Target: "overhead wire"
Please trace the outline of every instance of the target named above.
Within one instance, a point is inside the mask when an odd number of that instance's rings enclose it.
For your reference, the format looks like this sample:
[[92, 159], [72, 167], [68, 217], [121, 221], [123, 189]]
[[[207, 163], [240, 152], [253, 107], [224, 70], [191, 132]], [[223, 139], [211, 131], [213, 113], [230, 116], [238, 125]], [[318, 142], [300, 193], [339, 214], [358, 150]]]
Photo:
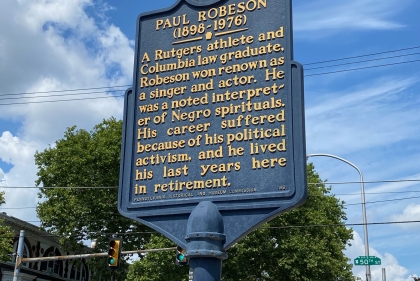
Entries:
[[403, 48], [399, 49], [386, 51], [373, 53], [355, 56], [346, 57], [344, 58], [340, 58], [328, 60], [321, 61], [317, 62], [306, 63], [302, 64], [305, 66], [308, 65], [321, 64], [329, 62], [334, 62], [339, 61], [352, 59], [364, 57], [379, 55], [388, 53], [392, 53], [397, 52], [411, 50], [420, 48], [420, 46], [415, 46], [413, 47]]
[[18, 187], [19, 186], [0, 186], [0, 190], [1, 188], [10, 189], [113, 189], [118, 188], [118, 186], [106, 187], [101, 186], [97, 187], [45, 187], [35, 186], [31, 187], [27, 186], [26, 187], [22, 186]]
[[389, 202], [400, 201], [414, 199], [420, 198], [420, 196], [412, 196], [414, 197], [399, 198], [384, 200], [373, 201], [362, 203], [348, 203], [342, 204], [345, 206], [356, 205], [371, 204], [380, 203]]
[[334, 71], [328, 72], [319, 73], [303, 75], [306, 77], [323, 75], [339, 73], [359, 70], [375, 68], [380, 67], [390, 66], [403, 64], [416, 62], [420, 62], [420, 58], [419, 60], [406, 61], [380, 65], [371, 66], [356, 68], [341, 70]]
[[[353, 184], [359, 184], [363, 183], [363, 184], [386, 183], [390, 183], [413, 182], [420, 182], [420, 179], [402, 179], [398, 180], [385, 180], [363, 181], [351, 181], [335, 182], [331, 182], [325, 181], [327, 182], [313, 183], [306, 183], [309, 185], [318, 185], [322, 184], [326, 185], [330, 185]], [[5, 189], [111, 189], [118, 188], [118, 186], [110, 186], [106, 187], [102, 186], [94, 187], [79, 187], [81, 186], [75, 187], [77, 186], [71, 187], [73, 186], [61, 187], [57, 186], [53, 187], [31, 186], [0, 186], [0, 189], [4, 188]]]
[[[358, 223], [324, 224], [300, 225], [275, 226], [263, 226], [260, 228], [269, 229], [281, 229], [302, 228], [325, 227], [340, 227], [347, 226], [345, 227], [357, 226], [372, 225], [370, 226], [381, 225], [406, 224], [420, 223], [420, 220], [411, 220], [409, 221], [394, 221], [376, 222]], [[65, 238], [73, 237], [96, 236], [123, 235], [146, 234], [154, 234], [159, 232], [153, 231], [142, 231], [140, 232], [127, 232], [117, 233], [95, 232], [90, 232], [82, 234], [74, 234], [64, 235], [60, 236], [52, 234], [40, 235], [30, 235], [24, 237], [28, 238], [46, 237]], [[0, 238], [4, 238], [9, 239], [16, 237], [14, 236], [0, 236]]]
[[[420, 198], [420, 196], [414, 196], [412, 197], [398, 198], [386, 200], [373, 201], [369, 201], [364, 203], [346, 203], [342, 205], [344, 206], [349, 206], [358, 205], [369, 204], [382, 203], [387, 202], [402, 201], [407, 200]], [[33, 209], [37, 207], [14, 207], [12, 208], [0, 208], [0, 210], [15, 209]], [[100, 220], [97, 222], [101, 221], [105, 221], [103, 220]]]
[[410, 221], [396, 221], [378, 222], [358, 223], [353, 223], [333, 224], [327, 224], [311, 225], [291, 226], [268, 227], [267, 228], [275, 229], [290, 228], [299, 228], [318, 227], [330, 227], [349, 226], [355, 226], [374, 225], [382, 225], [399, 224], [403, 224], [420, 223], [420, 220], [414, 220]]
[[417, 53], [407, 54], [395, 56], [386, 57], [373, 59], [361, 61], [351, 62], [339, 64], [329, 65], [323, 66], [319, 66], [315, 68], [305, 68], [305, 71], [316, 70], [320, 69], [321, 68], [329, 68], [334, 67], [347, 65], [360, 63], [364, 63], [374, 61], [384, 60], [387, 59], [404, 57], [409, 56], [415, 55], [419, 55], [420, 53], [420, 52]]
[[[27, 93], [7, 94], [1, 96], [24, 95], [34, 94], [55, 93], [70, 92], [90, 90], [101, 89], [106, 89], [122, 87], [130, 87], [133, 85], [123, 85], [119, 86], [101, 87], [78, 89], [62, 90], [38, 92]], [[303, 64], [306, 65], [323, 64], [323, 63], [339, 61], [370, 56], [388, 53], [420, 48], [420, 46], [407, 48], [370, 54], [343, 58]], [[409, 61], [364, 67], [344, 70], [321, 73], [311, 74], [304, 76], [313, 76], [359, 70], [378, 67], [390, 66], [400, 64], [416, 62], [420, 61], [420, 60]], [[57, 102], [68, 101], [85, 100], [107, 98], [122, 97], [123, 95], [118, 96], [100, 97], [62, 100], [40, 101], [36, 102], [14, 103], [0, 104], [1, 105], [25, 104], [34, 103], [38, 103]], [[419, 180], [388, 180], [384, 181], [368, 181], [360, 182], [356, 181], [350, 182], [326, 182], [323, 184], [345, 184], [368, 183], [402, 182], [418, 182]], [[319, 225], [295, 226], [271, 227], [268, 228], [291, 228], [314, 227], [341, 226], [350, 226], [365, 225], [362, 223], [355, 223], [357, 224]], [[366, 225], [398, 224], [407, 223], [419, 223], [420, 221], [403, 221], [399, 222], [390, 222], [368, 223]], [[116, 187], [9, 187], [12, 188], [87, 188], [118, 188]], [[379, 58], [370, 60], [320, 67], [321, 68], [333, 67], [345, 65], [387, 59], [385, 58]], [[395, 201], [412, 199], [417, 197], [410, 197], [408, 198], [402, 198], [369, 202], [365, 204]], [[93, 94], [96, 93], [119, 92], [124, 90], [110, 90], [110, 91], [69, 94], [65, 96]], [[121, 233], [122, 235], [126, 235], [146, 233], [156, 233], [154, 232], [134, 232], [132, 233]], [[62, 95], [54, 95], [48, 96], [25, 97], [28, 98], [39, 98], [57, 96], [64, 96]], [[389, 57], [390, 58], [394, 58], [418, 54], [420, 53], [414, 53], [416, 54], [411, 54]], [[35, 208], [37, 207], [23, 207], [19, 208], [1, 208], [4, 209], [14, 209]], [[399, 193], [420, 192], [420, 191], [408, 191], [404, 192], [387, 192], [388, 193]], [[385, 194], [386, 192], [382, 192], [380, 193], [364, 193], [367, 194]], [[345, 204], [348, 205], [352, 205], [363, 204], [361, 203], [357, 203], [353, 204]], [[358, 195], [356, 194], [340, 194], [343, 195]], [[109, 235], [106, 233], [101, 233], [101, 235]], [[308, 70], [313, 70], [316, 68], [305, 69]], [[19, 99], [17, 98], [6, 98], [9, 99]], [[319, 183], [308, 183], [311, 184], [321, 184]], [[10, 188], [8, 187], [0, 187], [1, 188]], [[31, 221], [34, 222], [41, 222], [39, 221]], [[5, 99], [0, 99], [1, 100], [7, 100]]]
[[[45, 237], [62, 238], [79, 237], [88, 235], [91, 236], [92, 234], [96, 234], [96, 236], [107, 236], [116, 235], [120, 236], [124, 235], [145, 234], [154, 234], [159, 232], [153, 231], [142, 231], [140, 232], [136, 232], [112, 233], [102, 233], [98, 234], [98, 232], [93, 232], [85, 234], [76, 234], [66, 235], [60, 236], [52, 234], [38, 235], [25, 235], [25, 238], [34, 238]], [[6, 238], [8, 239], [16, 237], [14, 236], [0, 236], [0, 238]]]
[[50, 103], [60, 102], [73, 101], [89, 100], [102, 99], [113, 98], [122, 97], [125, 95], [119, 95], [117, 96], [98, 97], [90, 98], [82, 98], [76, 99], [58, 100], [50, 100], [46, 101], [30, 102], [12, 103], [0, 104], [0, 106], [3, 105], [14, 105], [31, 104]]
[[[126, 90], [111, 90], [109, 91], [102, 91], [92, 92], [76, 93], [61, 95], [36, 96], [24, 97], [26, 99], [43, 98], [56, 97], [71, 96], [86, 95], [102, 93], [110, 93], [119, 92], [123, 92]], [[5, 100], [11, 100], [22, 99], [22, 97], [16, 97], [6, 98], [2, 98], [2, 96], [0, 96], [0, 101]]]
[[[119, 85], [115, 86], [101, 87], [83, 88], [79, 89], [59, 90], [50, 91], [34, 92], [25, 93], [5, 94], [1, 96], [20, 95], [38, 94], [53, 93], [57, 93], [70, 92], [91, 90], [102, 89], [108, 89], [126, 87], [130, 87], [133, 85]], [[357, 58], [379, 55], [382, 54], [398, 52], [420, 48], [420, 46], [413, 47], [399, 49], [381, 52], [349, 57], [335, 59], [316, 62], [308, 63], [303, 65], [310, 65], [321, 64], [331, 62], [347, 60]], [[398, 62], [387, 64], [371, 66], [356, 68], [340, 70], [328, 72], [309, 74], [305, 74], [306, 77], [323, 75], [367, 69], [379, 67], [382, 67], [408, 63], [419, 62], [420, 60], [412, 60], [410, 61]], [[11, 105], [34, 104], [42, 103], [63, 102], [73, 101], [88, 100], [108, 98], [116, 98], [124, 96], [122, 95], [120, 96], [99, 97], [91, 98], [72, 99], [60, 100], [52, 100], [32, 102], [10, 103], [0, 103], [0, 105]], [[354, 62], [350, 62], [342, 64], [329, 66], [321, 66], [317, 68], [310, 68], [305, 70], [313, 70], [321, 68], [335, 67], [339, 66], [372, 61], [414, 55], [420, 53], [414, 53], [412, 54], [407, 54], [401, 55], [362, 61]], [[84, 93], [73, 94], [65, 95], [52, 95], [55, 96], [83, 95], [89, 94], [100, 93], [102, 92], [86, 92]], [[50, 97], [52, 96], [38, 96], [38, 98]], [[0, 100], [13, 99], [19, 99], [17, 98], [11, 98], [1, 99]], [[104, 91], [103, 93], [109, 92], [113, 92], [113, 90], [108, 91]], [[35, 97], [20, 97], [23, 98], [37, 98]]]
[[72, 92], [79, 91], [95, 90], [104, 89], [118, 88], [125, 87], [130, 87], [133, 85], [117, 85], [115, 86], [108, 86], [98, 87], [82, 88], [76, 89], [56, 90], [44, 91], [30, 92], [16, 93], [10, 94], [6, 94], [0, 95], [0, 96], [4, 96], [23, 95], [42, 94], [53, 93]]
[[[399, 180], [383, 180], [365, 181], [352, 181], [334, 182], [329, 182], [327, 181], [322, 183], [325, 184], [339, 185], [342, 184], [365, 184], [384, 183], [391, 183], [410, 182], [420, 182], [420, 179], [403, 179]], [[316, 185], [320, 183], [307, 183], [311, 185]]]

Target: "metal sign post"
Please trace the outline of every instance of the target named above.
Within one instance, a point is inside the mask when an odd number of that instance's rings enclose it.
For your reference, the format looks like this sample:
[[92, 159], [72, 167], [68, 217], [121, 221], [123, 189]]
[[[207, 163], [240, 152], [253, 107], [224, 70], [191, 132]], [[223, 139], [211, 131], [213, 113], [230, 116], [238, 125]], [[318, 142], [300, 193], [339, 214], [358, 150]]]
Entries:
[[[200, 271], [199, 261], [214, 262], [213, 270], [226, 256], [223, 252], [260, 225], [280, 214], [303, 203], [307, 197], [303, 86], [303, 68], [293, 60], [293, 53], [291, 0], [178, 0], [171, 8], [142, 14], [138, 17], [134, 69], [133, 88], [126, 92], [124, 106], [124, 124], [118, 208], [122, 215], [145, 224], [161, 233], [186, 250], [192, 269], [190, 279]], [[220, 280], [219, 273], [212, 274], [208, 268], [203, 270], [212, 276], [204, 280]], [[210, 218], [217, 218], [219, 225], [213, 225]], [[191, 237], [194, 232], [199, 237]]]
[[25, 231], [21, 229], [18, 244], [18, 246], [16, 258], [14, 274], [13, 281], [18, 281], [18, 279], [20, 271], [20, 266], [23, 255], [24, 245], [24, 241]]

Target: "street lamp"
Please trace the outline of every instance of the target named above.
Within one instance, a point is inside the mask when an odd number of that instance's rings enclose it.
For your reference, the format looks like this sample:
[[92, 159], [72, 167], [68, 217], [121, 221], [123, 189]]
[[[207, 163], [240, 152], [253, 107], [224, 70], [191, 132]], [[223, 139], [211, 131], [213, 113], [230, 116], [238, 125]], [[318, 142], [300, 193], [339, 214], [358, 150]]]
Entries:
[[[365, 241], [364, 245], [365, 249], [365, 256], [368, 257], [369, 255], [368, 233], [367, 225], [366, 210], [365, 195], [364, 186], [364, 182], [362, 173], [359, 168], [352, 163], [340, 157], [330, 154], [326, 154], [318, 153], [316, 154], [311, 154], [307, 155], [307, 159], [310, 157], [316, 157], [321, 156], [333, 158], [341, 161], [346, 163], [351, 166], [357, 170], [360, 176], [361, 191], [362, 209], [363, 221], [364, 237]], [[370, 265], [366, 265], [366, 277], [367, 281], [371, 281], [371, 276]]]

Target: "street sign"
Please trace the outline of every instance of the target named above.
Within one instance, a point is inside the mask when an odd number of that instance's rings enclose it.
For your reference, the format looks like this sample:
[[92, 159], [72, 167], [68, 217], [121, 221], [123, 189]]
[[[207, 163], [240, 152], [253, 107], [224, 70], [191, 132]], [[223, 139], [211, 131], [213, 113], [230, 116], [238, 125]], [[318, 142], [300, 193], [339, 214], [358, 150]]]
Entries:
[[358, 258], [354, 259], [354, 264], [357, 265], [381, 265], [381, 259], [375, 256], [359, 256]]
[[304, 202], [307, 195], [303, 87], [303, 71], [301, 65], [293, 60], [291, 0], [178, 0], [171, 8], [139, 15], [137, 27], [133, 89], [126, 91], [124, 106], [124, 125], [118, 207], [121, 214], [150, 226], [184, 248], [187, 219], [192, 210], [202, 201], [212, 201], [223, 216], [227, 248], [264, 222]]

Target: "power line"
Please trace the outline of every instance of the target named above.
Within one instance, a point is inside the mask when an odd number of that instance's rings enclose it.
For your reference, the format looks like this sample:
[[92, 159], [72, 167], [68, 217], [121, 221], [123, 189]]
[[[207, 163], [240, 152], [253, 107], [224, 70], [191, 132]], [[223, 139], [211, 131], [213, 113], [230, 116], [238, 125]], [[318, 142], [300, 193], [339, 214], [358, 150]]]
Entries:
[[12, 210], [17, 209], [34, 209], [37, 207], [10, 207], [10, 208], [8, 207], [6, 208], [0, 208], [0, 210], [10, 210], [14, 209]]
[[0, 100], [8, 100], [25, 99], [44, 98], [57, 97], [70, 96], [87, 95], [101, 93], [108, 93], [119, 92], [123, 92], [126, 90], [112, 90], [110, 91], [105, 91], [89, 92], [79, 93], [65, 94], [55, 95], [39, 96], [23, 97], [19, 97], [3, 98], [0, 95]]
[[[416, 62], [420, 62], [420, 60], [411, 60], [413, 61], [409, 61], [394, 63], [386, 64], [370, 66], [355, 68], [326, 72], [310, 74], [303, 75], [306, 77], [332, 74], [345, 72], [354, 71], [373, 68], [389, 66], [403, 64]], [[4, 103], [0, 103], [0, 107], [2, 105], [16, 105], [33, 104], [46, 103], [65, 102], [72, 101], [91, 100], [100, 99], [115, 98], [124, 97], [124, 95], [119, 95], [117, 96], [100, 97], [92, 98], [81, 98], [77, 99], [55, 100], [40, 101], [32, 102], [26, 102]], [[82, 93], [85, 94], [92, 94], [90, 93]]]
[[309, 63], [303, 64], [304, 65], [322, 64], [323, 63], [339, 61], [351, 59], [377, 55], [389, 53], [404, 51], [409, 50], [416, 49], [420, 48], [420, 46], [416, 46], [414, 47], [404, 48], [400, 49], [387, 51], [374, 53], [361, 55], [335, 59], [322, 61]]
[[[386, 192], [365, 192], [366, 195], [375, 195], [392, 194], [399, 194], [416, 193], [420, 193], [420, 190], [416, 191], [411, 191], [411, 190], [409, 191], [404, 191]], [[344, 196], [360, 196], [360, 192], [358, 193], [333, 193], [333, 195]]]
[[[404, 64], [409, 63], [420, 62], [420, 58], [419, 60], [415, 60], [402, 62], [399, 62], [387, 64], [371, 66], [357, 68], [347, 69], [321, 73], [309, 74], [303, 75], [306, 77], [325, 75], [338, 73], [354, 71], [382, 67]], [[72, 101], [89, 100], [100, 99], [111, 98], [115, 98], [122, 97], [125, 95], [120, 95], [118, 96], [101, 97], [93, 98], [82, 98], [78, 99], [56, 100], [52, 100], [44, 101], [32, 102], [10, 103], [6, 103], [0, 104], [0, 106], [5, 105], [14, 105], [35, 104], [45, 103], [64, 102]]]
[[[367, 181], [355, 181], [337, 182], [329, 182], [327, 181], [322, 183], [325, 184], [339, 185], [342, 184], [361, 184], [361, 183], [365, 184], [384, 183], [391, 183], [410, 182], [420, 182], [420, 179], [404, 179], [400, 180], [385, 180]], [[320, 183], [307, 183], [311, 185], [316, 185]]]
[[39, 94], [55, 93], [70, 92], [80, 91], [93, 90], [106, 89], [117, 88], [126, 87], [130, 87], [133, 85], [118, 85], [116, 86], [109, 86], [99, 87], [83, 88], [75, 89], [57, 90], [47, 91], [31, 92], [23, 93], [5, 94], [0, 96], [26, 95]]
[[[400, 201], [413, 199], [420, 198], [420, 196], [415, 196], [411, 197], [400, 198], [385, 200], [373, 201], [365, 202], [365, 204], [370, 204], [387, 202]], [[15, 209], [33, 209], [37, 207], [12, 207], [10, 208], [0, 208], [0, 210]], [[345, 205], [343, 206], [360, 205], [364, 203], [362, 203], [347, 203], [342, 205]], [[310, 195], [310, 196], [315, 197], [322, 197], [320, 196], [314, 195]], [[85, 221], [88, 222], [94, 222], [97, 220], [93, 220], [91, 221]], [[106, 220], [98, 220], [98, 222], [103, 221], [108, 221]], [[330, 194], [333, 195], [338, 195], [336, 194]], [[351, 195], [355, 195], [357, 194], [353, 194]]]
[[345, 63], [332, 65], [322, 66], [317, 67], [313, 68], [305, 68], [305, 71], [313, 70], [317, 70], [323, 68], [329, 68], [334, 67], [347, 65], [360, 63], [364, 63], [374, 61], [383, 60], [387, 59], [403, 57], [408, 56], [416, 55], [420, 54], [420, 53], [413, 53], [411, 54], [407, 54], [395, 56], [393, 56], [381, 58], [372, 59], [368, 60], [352, 62]]
[[[86, 236], [90, 236], [94, 235], [99, 236], [108, 236], [115, 235], [120, 236], [125, 235], [123, 236], [142, 234], [153, 234], [158, 233], [155, 231], [144, 231], [140, 232], [132, 232], [114, 233], [116, 232], [110, 233], [104, 233], [94, 232], [83, 234], [76, 234], [61, 236], [56, 235], [52, 234], [40, 235], [25, 235], [25, 238], [31, 238], [46, 237], [61, 238], [65, 238]], [[0, 236], [0, 238], [3, 238], [12, 239], [16, 236]]]
[[[266, 227], [260, 227], [266, 229], [279, 229], [302, 228], [325, 227], [335, 227], [352, 226], [375, 225], [384, 225], [401, 224], [405, 224], [420, 223], [420, 220], [413, 220], [409, 221], [398, 221], [376, 222], [369, 222], [365, 224], [363, 223], [353, 223], [331, 224], [324, 224], [304, 225], [300, 225], [280, 226], [276, 227], [272, 226]], [[153, 231], [144, 231], [142, 232], [134, 232], [112, 233], [91, 232], [89, 233], [81, 234], [75, 235], [77, 234], [63, 236], [53, 235], [54, 234], [46, 235], [24, 236], [28, 238], [46, 237], [67, 238], [72, 237], [91, 236], [98, 235], [96, 236], [123, 235], [146, 234], [155, 234], [159, 232]], [[16, 236], [0, 236], [2, 238], [12, 239]]]
[[[420, 190], [415, 191], [413, 190], [408, 190], [410, 191], [382, 192], [365, 192], [365, 195], [375, 195], [394, 194], [399, 194], [416, 193], [420, 193]], [[332, 193], [329, 195], [340, 196], [360, 196], [360, 193]], [[31, 209], [38, 208], [35, 206], [33, 207], [6, 207], [4, 208], [0, 207], [0, 210], [4, 210], [23, 209]], [[325, 195], [311, 195], [309, 196], [316, 197], [321, 197]], [[380, 201], [375, 201], [373, 202], [365, 202], [368, 203], [375, 203]], [[419, 197], [409, 197], [411, 198], [406, 198], [408, 199], [417, 198]], [[348, 205], [354, 205], [352, 204], [345, 204]], [[400, 199], [396, 199], [395, 201], [399, 200]], [[103, 221], [107, 221], [105, 220], [100, 220]], [[41, 222], [39, 221], [34, 221], [37, 222]]]
[[[365, 204], [371, 204], [387, 202], [400, 201], [412, 199], [420, 198], [420, 196], [416, 196], [414, 197], [398, 198], [394, 199], [384, 200], [375, 201], [365, 202]], [[343, 204], [344, 206], [357, 205], [361, 205], [364, 203], [351, 203], [347, 204]]]
[[[362, 183], [366, 184], [381, 183], [391, 183], [412, 182], [420, 182], [420, 179], [402, 179], [400, 180], [384, 180], [366, 181], [360, 182], [362, 181], [357, 181], [335, 182], [331, 182], [325, 181], [327, 182], [312, 183], [308, 183], [308, 185], [318, 185], [322, 184], [329, 185], [356, 184], [360, 184]], [[118, 186], [106, 187], [101, 186], [97, 187], [74, 187], [70, 186], [66, 187], [50, 187], [30, 186], [0, 186], [0, 190], [1, 188], [8, 189], [111, 189], [118, 188]], [[419, 192], [417, 191], [412, 191], [415, 192]]]
[[334, 71], [330, 72], [319, 73], [313, 74], [304, 75], [305, 77], [314, 76], [324, 75], [338, 73], [353, 71], [361, 70], [365, 69], [369, 69], [373, 68], [389, 66], [403, 64], [416, 62], [420, 62], [420, 60], [411, 60], [413, 61], [409, 61], [394, 63], [380, 65], [363, 67], [350, 69]]
[[[40, 94], [53, 93], [69, 92], [80, 91], [92, 90], [105, 89], [117, 88], [126, 87], [132, 87], [132, 85], [117, 85], [115, 86], [92, 87], [88, 88], [71, 89], [61, 90], [44, 91], [30, 92], [26, 92], [10, 94], [4, 94], [0, 96], [22, 95]], [[306, 65], [323, 64], [323, 63], [339, 61], [351, 59], [371, 56], [402, 51], [416, 49], [420, 48], [420, 46], [415, 46], [413, 47], [399, 49], [380, 52], [374, 53], [355, 56], [326, 60], [317, 62], [305, 63], [302, 65]]]
[[[103, 89], [108, 89], [124, 87], [132, 87], [132, 85], [116, 85], [118, 86], [98, 87], [86, 88], [63, 90], [35, 92], [22, 93], [8, 94], [1, 95], [4, 96], [25, 95], [34, 94], [57, 93], [70, 92], [90, 90]], [[420, 46], [416, 46], [414, 47], [406, 48], [375, 53], [356, 56], [341, 58], [310, 63], [304, 64], [305, 65], [309, 65], [320, 64], [330, 62], [339, 61], [357, 58], [364, 57], [372, 56], [381, 54], [397, 52], [407, 50], [418, 49]], [[420, 60], [413, 60], [409, 61], [389, 64], [379, 65], [359, 68], [349, 69], [339, 71], [335, 71], [322, 73], [318, 73], [305, 75], [306, 77], [332, 74], [336, 73], [353, 71], [366, 69], [380, 67], [390, 66], [400, 64], [416, 62], [420, 61]], [[93, 99], [108, 98], [113, 98], [111, 97], [100, 97], [96, 98], [73, 99], [61, 100], [55, 100], [32, 102], [12, 103], [0, 104], [0, 105], [18, 105], [34, 103], [60, 102], [73, 101]], [[370, 61], [386, 59], [385, 57], [376, 59], [354, 62], [330, 66], [324, 66], [319, 68], [324, 68], [350, 64], [355, 63], [361, 63]], [[77, 95], [84, 95], [89, 94], [100, 93], [102, 92], [87, 92], [85, 93], [74, 94]], [[389, 57], [387, 58], [392, 58], [405, 56], [419, 54], [418, 53], [411, 54]], [[310, 68], [309, 70], [314, 70], [318, 68]], [[62, 96], [60, 95], [53, 95], [56, 96]], [[122, 97], [120, 96], [114, 96], [117, 97]], [[5, 99], [0, 99], [1, 100], [7, 100]]]
[[272, 229], [299, 228], [319, 227], [333, 227], [350, 226], [354, 226], [373, 225], [382, 225], [399, 224], [403, 224], [420, 223], [420, 220], [416, 220], [412, 221], [397, 221], [379, 222], [365, 223], [367, 224], [361, 223], [355, 223], [335, 224], [326, 224], [312, 225], [292, 226], [269, 227], [265, 227], [268, 228]]
[[108, 187], [101, 187], [103, 186], [95, 187], [41, 187], [37, 186], [33, 187], [28, 187], [4, 186], [0, 186], [0, 190], [1, 188], [12, 189], [113, 189], [118, 188], [118, 186]]
[[117, 96], [100, 97], [92, 98], [81, 98], [77, 99], [59, 100], [52, 100], [46, 101], [30, 102], [14, 103], [0, 104], [1, 105], [14, 105], [31, 104], [48, 103], [62, 102], [71, 101], [89, 100], [102, 99], [113, 98], [122, 97], [125, 95], [121, 95]]

